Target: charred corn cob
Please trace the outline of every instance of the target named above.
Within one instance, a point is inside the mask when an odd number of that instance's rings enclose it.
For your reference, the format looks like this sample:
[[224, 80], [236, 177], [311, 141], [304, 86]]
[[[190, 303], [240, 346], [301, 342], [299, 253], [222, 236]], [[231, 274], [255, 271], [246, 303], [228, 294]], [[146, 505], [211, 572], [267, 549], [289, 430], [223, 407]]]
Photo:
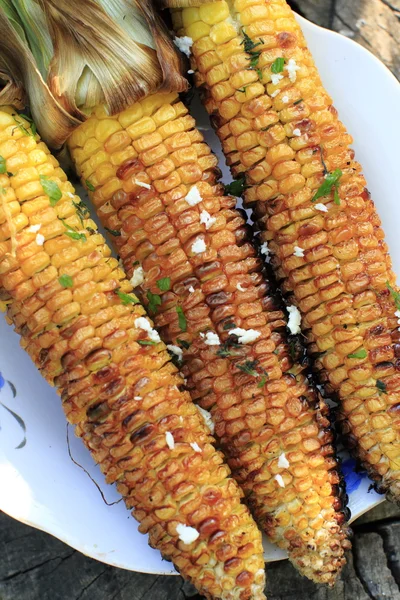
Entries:
[[[155, 94], [110, 118], [101, 107], [70, 137], [69, 146], [78, 172], [87, 186], [100, 218], [114, 241], [129, 277], [153, 313], [157, 329], [181, 367], [193, 399], [204, 409], [211, 411], [216, 433], [235, 477], [242, 487], [256, 520], [271, 539], [287, 550], [292, 561], [305, 575], [317, 581], [332, 583], [344, 562], [344, 550], [348, 544], [336, 462], [325, 405], [318, 406], [316, 397], [305, 376], [304, 370], [290, 355], [285, 331], [286, 319], [263, 277], [261, 261], [249, 240], [248, 229], [232, 198], [224, 196], [222, 184], [218, 184], [217, 162], [177, 94]], [[240, 344], [240, 335], [254, 335], [254, 339]]]
[[285, 0], [237, 0], [228, 3], [223, 0], [173, 12], [176, 31], [193, 39], [193, 63], [198, 84], [204, 91], [206, 109], [211, 114], [232, 172], [237, 178], [244, 174], [249, 187], [245, 192], [246, 203], [254, 209], [264, 239], [273, 254], [272, 262], [285, 293], [300, 308], [303, 330], [308, 340], [310, 353], [316, 358], [316, 367], [329, 392], [335, 392], [340, 399], [342, 428], [348, 443], [376, 483], [376, 488], [397, 502], [400, 498], [400, 448], [398, 412], [400, 384], [397, 363], [399, 334], [396, 311], [400, 306], [383, 232], [359, 165], [350, 146], [352, 138], [339, 120], [331, 99], [324, 89], [300, 28]]
[[109, 483], [115, 483], [126, 504], [140, 524], [139, 531], [149, 534], [150, 544], [161, 551], [207, 598], [253, 600], [263, 598], [264, 575], [261, 536], [247, 509], [240, 501], [240, 491], [223, 462], [222, 455], [214, 449], [212, 437], [187, 392], [180, 391], [182, 380], [141, 305], [131, 293], [132, 288], [82, 205], [57, 162], [33, 132], [28, 122], [4, 106], [0, 112], [0, 294], [8, 305], [8, 318], [21, 336], [23, 345], [49, 383], [57, 387], [67, 418], [99, 464]]

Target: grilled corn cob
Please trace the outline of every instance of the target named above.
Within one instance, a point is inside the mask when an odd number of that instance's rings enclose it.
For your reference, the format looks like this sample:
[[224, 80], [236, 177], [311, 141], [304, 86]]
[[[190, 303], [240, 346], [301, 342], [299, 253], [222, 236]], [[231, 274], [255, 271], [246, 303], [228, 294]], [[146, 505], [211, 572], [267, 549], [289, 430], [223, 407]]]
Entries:
[[264, 241], [268, 243], [273, 256], [272, 262], [285, 294], [298, 306], [302, 315], [302, 328], [308, 339], [310, 353], [316, 358], [316, 367], [329, 392], [335, 392], [340, 399], [342, 428], [347, 442], [376, 483], [376, 488], [397, 502], [400, 498], [400, 449], [398, 412], [400, 383], [397, 362], [399, 336], [396, 309], [400, 306], [383, 232], [359, 165], [350, 146], [353, 140], [339, 119], [330, 97], [324, 89], [300, 28], [285, 0], [237, 0], [229, 2], [221, 1], [173, 12], [175, 31], [193, 39], [193, 68], [197, 69], [197, 83], [204, 91], [206, 109], [211, 114], [234, 177], [246, 175], [248, 187], [244, 194], [248, 206], [254, 208]]
[[180, 391], [182, 380], [141, 305], [131, 293], [132, 288], [84, 209], [62, 170], [25, 119], [5, 107], [0, 110], [0, 151], [2, 170], [0, 177], [0, 296], [8, 305], [8, 318], [22, 336], [22, 343], [47, 381], [58, 388], [67, 418], [99, 464], [109, 483], [115, 483], [126, 504], [140, 524], [139, 531], [149, 534], [150, 544], [161, 551], [208, 599], [263, 599], [264, 575], [261, 536], [247, 509], [240, 501], [240, 491], [223, 462], [222, 455], [213, 448], [213, 439], [187, 392]]
[[[100, 107], [70, 138], [69, 147], [78, 172], [87, 186], [101, 220], [111, 234], [128, 275], [154, 313], [156, 327], [181, 366], [193, 399], [204, 409], [211, 411], [216, 433], [235, 477], [242, 487], [256, 520], [271, 539], [287, 550], [292, 561], [305, 575], [317, 581], [332, 583], [344, 562], [344, 549], [348, 544], [336, 462], [325, 405], [317, 406], [317, 399], [306, 378], [302, 367], [290, 357], [285, 331], [286, 320], [262, 275], [261, 261], [249, 239], [247, 227], [232, 198], [224, 196], [222, 184], [218, 184], [217, 161], [176, 94], [158, 94], [149, 97], [112, 118]], [[233, 334], [238, 328], [255, 332], [258, 338], [253, 343], [240, 344]], [[194, 249], [199, 240], [204, 244], [198, 254]]]

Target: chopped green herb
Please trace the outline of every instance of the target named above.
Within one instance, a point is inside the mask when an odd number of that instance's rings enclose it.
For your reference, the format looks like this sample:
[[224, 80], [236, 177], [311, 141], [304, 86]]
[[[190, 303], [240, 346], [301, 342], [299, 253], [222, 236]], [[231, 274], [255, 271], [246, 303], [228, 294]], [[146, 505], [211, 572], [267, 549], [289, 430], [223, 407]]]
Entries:
[[89, 233], [93, 235], [97, 233], [97, 231], [92, 228], [88, 227], [86, 227], [86, 229]]
[[256, 43], [247, 35], [243, 29], [242, 30], [243, 40], [240, 45], [244, 45], [244, 51], [250, 54], [253, 53], [254, 48], [259, 47], [257, 46], [263, 45], [263, 42], [260, 38], [260, 41]]
[[249, 68], [255, 70], [258, 64], [258, 62], [261, 52], [254, 52], [256, 53], [251, 53], [251, 54], [248, 58], [249, 62], [250, 60], [249, 67]]
[[229, 184], [224, 185], [224, 193], [238, 197], [242, 196], [247, 186], [246, 185], [245, 178], [243, 177], [233, 181]]
[[87, 241], [86, 236], [84, 233], [80, 233], [72, 228], [71, 226], [66, 223], [64, 219], [60, 219], [66, 229], [67, 230], [63, 233], [72, 239], [76, 241], [81, 241], [85, 242]]
[[280, 58], [276, 58], [274, 62], [272, 63], [271, 68], [272, 73], [277, 74], [281, 73], [282, 72], [284, 68], [285, 60], [283, 57], [278, 57]]
[[365, 349], [364, 350], [363, 348], [358, 351], [354, 353], [349, 354], [348, 357], [349, 358], [363, 359], [367, 357], [367, 353]]
[[261, 69], [259, 68], [257, 68], [256, 71], [259, 78], [262, 83], [263, 80], [263, 73]]
[[4, 195], [7, 193], [6, 189], [4, 187], [0, 187], [0, 193]]
[[376, 388], [378, 389], [380, 396], [383, 392], [383, 394], [387, 394], [386, 384], [382, 381], [381, 380], [377, 380], [376, 383]]
[[224, 330], [226, 331], [232, 329], [236, 328], [236, 324], [232, 322], [228, 322], [224, 324], [223, 329]]
[[176, 311], [178, 315], [178, 323], [181, 330], [185, 332], [187, 329], [187, 321], [184, 313], [182, 307], [178, 306], [176, 307]]
[[111, 235], [112, 235], [116, 237], [120, 237], [121, 236], [121, 232], [116, 230], [108, 229], [110, 228], [105, 227], [105, 230]]
[[140, 265], [140, 261], [137, 260], [133, 262], [132, 265], [133, 266], [135, 266]]
[[7, 172], [6, 165], [6, 161], [4, 157], [0, 155], [0, 174], [5, 174]]
[[295, 106], [301, 103], [302, 101], [303, 103], [303, 99], [301, 97], [300, 99], [294, 102], [293, 105]]
[[290, 356], [293, 361], [296, 361], [298, 353], [298, 340], [296, 337], [292, 337], [294, 338], [289, 339], [288, 346], [289, 344], [289, 352]]
[[51, 206], [55, 206], [62, 197], [62, 193], [59, 187], [56, 182], [51, 180], [45, 175], [40, 175], [39, 178], [43, 189], [45, 193], [49, 198]]
[[119, 290], [116, 290], [115, 292], [119, 298], [120, 298], [123, 305], [127, 305], [131, 304], [136, 305], [134, 304], [139, 304], [139, 300], [134, 296], [133, 295], [124, 293]]
[[151, 340], [137, 340], [138, 344], [145, 346], [146, 345], [156, 345], [158, 342]]
[[386, 283], [387, 288], [390, 292], [395, 304], [397, 309], [400, 310], [400, 292], [398, 292], [392, 287], [388, 281]]
[[34, 135], [36, 132], [36, 127], [34, 127], [35, 131], [33, 131], [33, 126], [31, 125], [32, 134], [26, 127], [25, 127], [23, 123], [17, 120], [16, 116], [20, 116], [26, 119], [32, 121], [26, 117], [24, 116], [26, 115], [18, 115], [12, 114], [14, 121], [17, 125], [18, 129], [26, 136]]
[[329, 173], [327, 166], [324, 159], [323, 150], [322, 146], [319, 146], [319, 150], [320, 154], [321, 162], [323, 166], [323, 170], [324, 176], [328, 175]]
[[181, 346], [186, 349], [189, 349], [190, 347], [190, 343], [185, 340], [177, 338], [177, 343]]
[[73, 286], [73, 281], [72, 277], [66, 274], [62, 275], [61, 275], [58, 280], [60, 284], [63, 288], [72, 288]]
[[238, 88], [237, 91], [241, 93], [245, 93], [246, 87], [248, 86], [243, 86], [242, 88]]
[[269, 125], [264, 128], [261, 129], [261, 131], [267, 131], [275, 125], [277, 123], [273, 123]]
[[254, 377], [256, 377], [260, 374], [254, 369], [256, 369], [258, 362], [257, 360], [247, 360], [242, 364], [237, 364], [235, 365], [237, 368], [245, 373]]
[[267, 380], [267, 376], [265, 374], [261, 379], [257, 386], [259, 388], [263, 388]]
[[73, 205], [75, 208], [77, 212], [79, 218], [82, 224], [83, 224], [83, 220], [89, 217], [90, 217], [90, 212], [87, 206], [81, 201], [77, 203], [73, 201], [72, 200]]
[[333, 188], [335, 188], [335, 197], [334, 202], [340, 204], [340, 199], [338, 194], [338, 190], [340, 179], [343, 174], [340, 169], [336, 169], [336, 170], [332, 172], [327, 174], [324, 181], [312, 198], [312, 202], [314, 202], [320, 198], [326, 196], [330, 194]]
[[157, 280], [157, 286], [160, 291], [168, 291], [170, 288], [171, 281], [170, 277], [167, 277]]
[[32, 134], [33, 135], [35, 135], [37, 131], [36, 125], [33, 121], [32, 118], [28, 117], [26, 114], [20, 113], [19, 116], [29, 122]]
[[95, 188], [93, 184], [87, 179], [85, 181], [86, 187], [87, 187], [89, 191], [94, 192], [95, 190]]
[[157, 306], [160, 306], [162, 302], [160, 296], [156, 294], [154, 294], [149, 290], [147, 293], [147, 298], [149, 302], [148, 307], [150, 312], [154, 313], [153, 314], [157, 312]]

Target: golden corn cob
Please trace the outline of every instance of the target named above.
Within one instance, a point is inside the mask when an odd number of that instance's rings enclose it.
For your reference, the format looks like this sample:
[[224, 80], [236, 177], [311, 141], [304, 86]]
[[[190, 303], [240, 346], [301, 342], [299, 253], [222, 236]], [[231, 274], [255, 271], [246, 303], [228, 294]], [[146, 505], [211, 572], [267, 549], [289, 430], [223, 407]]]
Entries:
[[240, 501], [241, 493], [218, 452], [200, 414], [187, 393], [179, 390], [182, 380], [147, 317], [143, 308], [130, 293], [132, 289], [95, 225], [86, 215], [72, 186], [46, 147], [32, 132], [27, 121], [4, 107], [0, 110], [0, 151], [2, 170], [0, 177], [0, 296], [8, 302], [8, 317], [22, 337], [22, 343], [47, 381], [57, 387], [68, 419], [100, 465], [109, 483], [115, 483], [126, 504], [140, 524], [139, 531], [149, 534], [150, 543], [208, 598], [237, 600], [263, 599], [264, 575], [261, 536], [247, 509]]
[[285, 0], [237, 0], [228, 3], [223, 0], [173, 12], [175, 31], [193, 38], [193, 67], [197, 69], [197, 84], [203, 88], [207, 110], [211, 114], [229, 164], [235, 177], [245, 173], [249, 187], [245, 193], [246, 203], [255, 208], [264, 241], [269, 243], [273, 258], [272, 262], [284, 291], [301, 310], [303, 330], [307, 336], [311, 354], [317, 356], [316, 367], [329, 392], [335, 392], [341, 401], [341, 419], [345, 438], [373, 479], [379, 491], [386, 492], [389, 499], [400, 501], [400, 448], [398, 411], [400, 384], [397, 363], [399, 334], [396, 311], [400, 306], [394, 287], [394, 278], [380, 221], [351, 148], [352, 139], [339, 119], [330, 97], [324, 89], [300, 28]]
[[[316, 397], [305, 376], [303, 368], [290, 357], [285, 332], [286, 320], [262, 275], [261, 261], [249, 239], [247, 227], [232, 198], [223, 195], [223, 187], [218, 182], [217, 161], [176, 94], [155, 94], [111, 118], [100, 108], [70, 137], [69, 146], [78, 172], [87, 186], [102, 222], [111, 233], [126, 270], [135, 285], [141, 284], [141, 295], [155, 310], [155, 324], [163, 339], [182, 359], [182, 370], [193, 398], [204, 409], [211, 411], [216, 433], [235, 477], [242, 487], [255, 518], [272, 540], [288, 550], [290, 558], [301, 571], [314, 580], [332, 583], [344, 562], [344, 549], [348, 544], [339, 491], [339, 478], [325, 406], [318, 407]], [[229, 331], [238, 327], [259, 332], [257, 341], [244, 345], [235, 342]], [[184, 198], [195, 191], [199, 194], [198, 203], [192, 206]], [[192, 249], [197, 239], [206, 244], [200, 254]], [[200, 221], [205, 210], [209, 216], [204, 224]]]

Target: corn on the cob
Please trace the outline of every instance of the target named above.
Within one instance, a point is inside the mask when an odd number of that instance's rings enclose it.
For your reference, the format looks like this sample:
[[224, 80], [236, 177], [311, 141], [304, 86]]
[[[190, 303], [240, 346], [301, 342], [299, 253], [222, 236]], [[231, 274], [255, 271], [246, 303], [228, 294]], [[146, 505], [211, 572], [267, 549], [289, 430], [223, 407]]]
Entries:
[[150, 544], [161, 551], [207, 598], [249, 600], [263, 599], [264, 567], [260, 534], [248, 510], [240, 501], [241, 494], [220, 453], [214, 450], [212, 437], [187, 392], [179, 391], [182, 381], [144, 310], [131, 293], [132, 288], [92, 221], [87, 216], [65, 175], [47, 149], [33, 133], [27, 121], [4, 107], [0, 110], [0, 151], [2, 170], [0, 177], [0, 291], [8, 306], [8, 317], [22, 337], [22, 343], [46, 379], [59, 390], [67, 418], [89, 449], [110, 483], [115, 483], [140, 525], [139, 531], [149, 534]]
[[[182, 359], [181, 366], [193, 398], [204, 409], [211, 411], [216, 433], [235, 477], [242, 487], [256, 519], [272, 540], [288, 550], [290, 558], [301, 571], [314, 580], [331, 583], [344, 562], [343, 553], [348, 542], [339, 491], [339, 479], [325, 407], [316, 405], [316, 396], [307, 381], [303, 368], [290, 357], [285, 332], [286, 320], [262, 276], [260, 259], [251, 243], [243, 216], [234, 209], [235, 201], [223, 195], [223, 187], [218, 182], [217, 161], [176, 94], [155, 94], [111, 118], [100, 108], [70, 137], [69, 146], [79, 174], [85, 181], [102, 222], [111, 233], [128, 274], [135, 286], [141, 284], [142, 296], [155, 310], [155, 324], [162, 337]], [[229, 333], [237, 328], [257, 331], [256, 343], [241, 344]], [[192, 248], [198, 239], [204, 242], [203, 251], [197, 254]]]
[[245, 193], [246, 202], [255, 209], [264, 242], [269, 243], [273, 258], [272, 262], [284, 291], [301, 311], [303, 328], [322, 381], [326, 382], [328, 391], [337, 393], [341, 402], [341, 419], [346, 439], [380, 490], [398, 502], [400, 498], [400, 448], [398, 412], [400, 382], [397, 361], [399, 335], [396, 311], [400, 306], [394, 287], [394, 277], [379, 219], [350, 145], [353, 140], [339, 119], [330, 97], [324, 89], [300, 28], [285, 0], [237, 0], [228, 3], [223, 0], [173, 12], [175, 31], [193, 38], [193, 67], [197, 69], [197, 82], [204, 90], [206, 108], [211, 114], [232, 172], [237, 178], [245, 173], [249, 187]]

